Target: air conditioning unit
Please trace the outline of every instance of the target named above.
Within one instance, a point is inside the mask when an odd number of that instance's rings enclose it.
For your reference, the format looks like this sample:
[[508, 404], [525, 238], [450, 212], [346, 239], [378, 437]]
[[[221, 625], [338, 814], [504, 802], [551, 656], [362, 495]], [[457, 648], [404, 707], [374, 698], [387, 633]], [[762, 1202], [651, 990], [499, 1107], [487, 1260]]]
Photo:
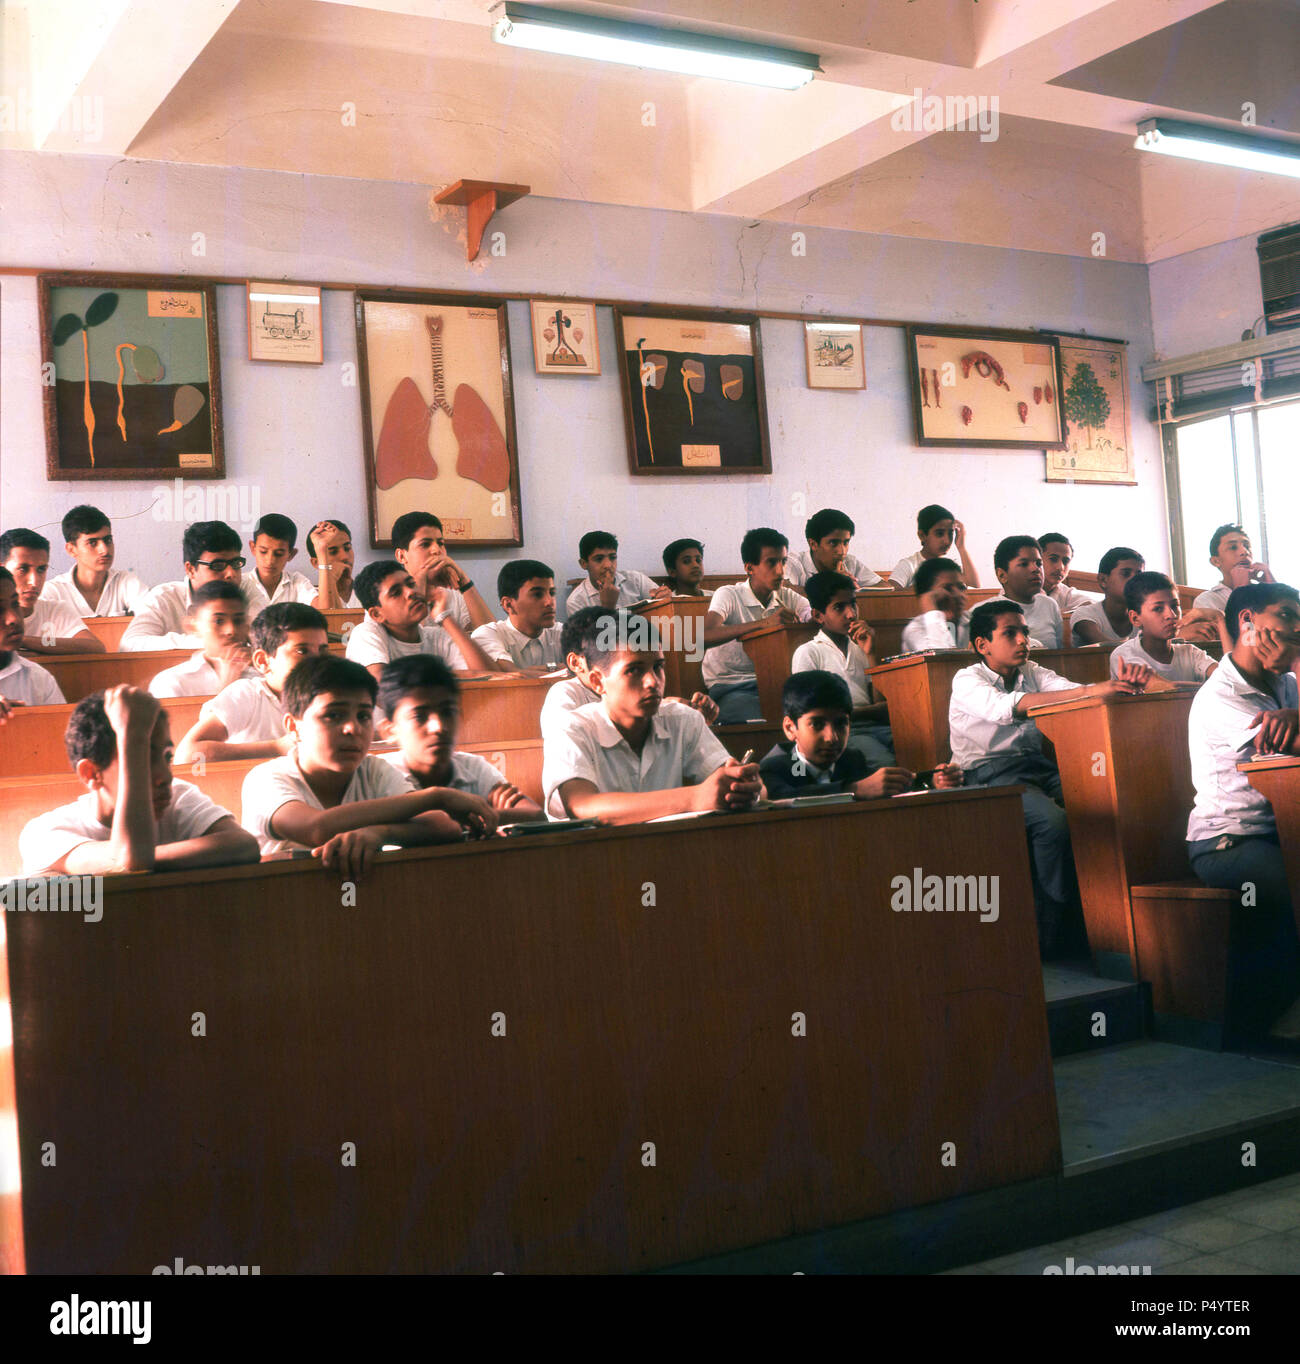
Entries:
[[1271, 333], [1300, 327], [1300, 225], [1292, 225], [1260, 235], [1257, 244], [1266, 330]]

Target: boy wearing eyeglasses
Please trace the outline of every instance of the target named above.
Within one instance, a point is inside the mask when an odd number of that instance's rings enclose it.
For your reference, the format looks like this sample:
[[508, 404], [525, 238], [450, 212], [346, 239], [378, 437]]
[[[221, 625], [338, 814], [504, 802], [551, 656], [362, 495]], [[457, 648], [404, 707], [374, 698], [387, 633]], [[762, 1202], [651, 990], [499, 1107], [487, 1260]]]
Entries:
[[162, 584], [152, 589], [138, 605], [135, 617], [124, 633], [119, 645], [120, 651], [154, 651], [201, 648], [201, 642], [186, 632], [185, 621], [193, 601], [193, 592], [206, 583], [221, 581], [239, 584], [245, 563], [240, 536], [233, 528], [221, 521], [200, 521], [187, 526], [183, 539], [184, 579]]

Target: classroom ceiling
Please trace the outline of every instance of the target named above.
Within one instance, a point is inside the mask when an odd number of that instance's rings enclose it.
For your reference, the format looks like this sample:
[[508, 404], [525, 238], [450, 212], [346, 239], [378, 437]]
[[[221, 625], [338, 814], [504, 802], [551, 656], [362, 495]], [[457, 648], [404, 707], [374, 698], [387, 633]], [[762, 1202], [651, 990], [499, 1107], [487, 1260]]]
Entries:
[[[1108, 258], [1147, 262], [1300, 219], [1300, 180], [1149, 156], [1132, 147], [1137, 121], [1154, 114], [1240, 127], [1246, 105], [1260, 130], [1300, 136], [1300, 0], [645, 0], [565, 1], [561, 8], [683, 27], [816, 52], [824, 73], [799, 92], [773, 91], [532, 53], [492, 44], [490, 0], [3, 0], [3, 90], [31, 91], [27, 116], [0, 125], [0, 146], [445, 185], [462, 177], [528, 183], [536, 195], [1073, 254]], [[916, 112], [927, 113], [973, 97], [986, 111], [983, 129], [940, 128]]]

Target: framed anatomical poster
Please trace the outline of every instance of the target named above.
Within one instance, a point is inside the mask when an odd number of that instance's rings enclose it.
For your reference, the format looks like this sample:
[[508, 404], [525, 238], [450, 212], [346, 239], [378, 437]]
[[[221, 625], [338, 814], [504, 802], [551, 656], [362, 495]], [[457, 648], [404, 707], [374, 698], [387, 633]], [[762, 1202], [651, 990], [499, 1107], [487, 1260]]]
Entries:
[[559, 300], [532, 300], [530, 304], [531, 324], [535, 367], [537, 374], [599, 375], [601, 371], [597, 333], [595, 304]]
[[413, 510], [433, 511], [442, 521], [446, 540], [463, 545], [518, 546], [523, 543], [516, 439], [506, 309], [502, 300], [393, 291], [368, 291], [355, 294], [355, 305], [371, 547], [391, 548], [391, 527], [398, 516]]
[[993, 329], [978, 330], [914, 324], [905, 329], [917, 445], [932, 446], [1062, 449], [1064, 442], [1059, 344], [1054, 334]]
[[224, 477], [215, 296], [213, 283], [185, 278], [146, 279], [136, 276], [54, 274], [38, 279], [47, 470], [50, 481]]
[[1065, 420], [1064, 448], [1046, 452], [1046, 480], [1132, 485], [1137, 483], [1133, 455], [1128, 394], [1127, 342], [1063, 335], [1059, 338]]
[[630, 471], [635, 475], [770, 473], [771, 465], [764, 395], [758, 318], [751, 314], [728, 314], [685, 310], [615, 311], [615, 333], [619, 346]]

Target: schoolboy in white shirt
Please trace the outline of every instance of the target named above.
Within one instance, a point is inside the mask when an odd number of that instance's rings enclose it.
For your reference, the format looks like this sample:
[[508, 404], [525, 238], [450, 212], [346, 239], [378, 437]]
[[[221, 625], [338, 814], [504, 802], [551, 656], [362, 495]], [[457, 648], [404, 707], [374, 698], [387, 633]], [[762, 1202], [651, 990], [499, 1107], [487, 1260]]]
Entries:
[[1125, 585], [1125, 600], [1134, 634], [1114, 649], [1110, 657], [1110, 672], [1114, 677], [1121, 662], [1145, 665], [1166, 681], [1199, 684], [1215, 671], [1217, 663], [1211, 656], [1187, 641], [1176, 638], [1181, 614], [1177, 588], [1167, 576], [1154, 572], [1141, 572], [1129, 578]]
[[1056, 649], [1064, 647], [1064, 625], [1060, 610], [1056, 603], [1043, 592], [1043, 569], [1042, 556], [1037, 542], [1032, 536], [1008, 536], [996, 546], [994, 558], [995, 572], [1007, 599], [1020, 606], [1028, 629], [1031, 647]]
[[1254, 559], [1250, 537], [1241, 526], [1233, 523], [1226, 523], [1216, 528], [1211, 538], [1209, 561], [1221, 573], [1221, 581], [1195, 598], [1193, 604], [1196, 609], [1225, 613], [1228, 599], [1234, 588], [1256, 582], [1271, 583], [1275, 580], [1267, 564]]
[[326, 618], [315, 608], [299, 602], [283, 602], [265, 608], [251, 626], [252, 665], [256, 675], [232, 682], [203, 705], [198, 720], [178, 745], [176, 762], [264, 759], [287, 754], [293, 745], [284, 725], [283, 688], [292, 669], [303, 659], [329, 653]]
[[1074, 549], [1067, 536], [1059, 532], [1050, 532], [1038, 538], [1038, 542], [1043, 559], [1044, 573], [1044, 590], [1057, 604], [1063, 616], [1097, 601], [1097, 597], [1074, 589], [1066, 580], [1074, 555]]
[[172, 749], [167, 716], [154, 697], [135, 687], [118, 686], [82, 699], [70, 717], [65, 738], [68, 755], [87, 794], [27, 823], [19, 839], [23, 874], [89, 875], [189, 868], [252, 862], [258, 860], [257, 843], [221, 808], [190, 783], [172, 779]]
[[701, 671], [709, 695], [718, 704], [721, 723], [739, 723], [762, 718], [755, 668], [740, 640], [775, 617], [784, 625], [812, 619], [807, 599], [783, 584], [789, 542], [775, 529], [763, 527], [749, 530], [742, 540], [741, 553], [747, 579], [739, 584], [722, 586], [714, 592], [706, 615], [703, 640], [706, 650]]
[[788, 554], [785, 572], [785, 583], [800, 592], [809, 577], [816, 572], [838, 572], [850, 577], [858, 588], [884, 586], [884, 580], [855, 556], [848, 552], [848, 546], [855, 531], [854, 523], [844, 512], [831, 508], [824, 508], [813, 514], [804, 526], [807, 549]]
[[321, 610], [340, 609], [360, 609], [360, 604], [354, 592], [353, 572], [355, 556], [349, 528], [339, 519], [324, 519], [316, 524], [307, 536], [307, 548], [310, 562], [319, 579], [317, 595], [308, 603]]
[[451, 611], [458, 625], [468, 636], [476, 628], [490, 623], [494, 620], [493, 612], [463, 568], [447, 553], [444, 530], [440, 518], [430, 512], [414, 511], [398, 516], [392, 528], [393, 557], [406, 568], [415, 581], [418, 593], [431, 601], [436, 588], [445, 588], [444, 606]]
[[196, 589], [209, 582], [224, 581], [238, 585], [245, 562], [240, 537], [231, 527], [220, 521], [194, 522], [186, 528], [183, 538], [184, 579], [161, 584], [150, 590], [139, 604], [134, 618], [123, 634], [119, 646], [122, 651], [155, 651], [201, 647], [200, 641], [186, 630], [186, 618]]
[[214, 582], [205, 584], [194, 592], [187, 616], [187, 626], [201, 644], [186, 661], [155, 674], [149, 685], [149, 692], [156, 697], [213, 696], [242, 677], [256, 677], [249, 646], [248, 608], [240, 586], [233, 583]]
[[81, 617], [55, 597], [42, 595], [49, 563], [49, 540], [27, 528], [14, 528], [0, 535], [0, 563], [13, 577], [24, 622], [23, 649], [28, 652], [53, 654], [104, 652], [105, 645], [89, 631]]
[[248, 545], [254, 567], [253, 571], [243, 574], [241, 584], [250, 607], [250, 616], [254, 618], [270, 605], [285, 602], [310, 603], [318, 590], [309, 578], [288, 568], [297, 553], [297, 525], [287, 516], [271, 513], [261, 517], [257, 522]]
[[663, 549], [662, 557], [670, 589], [674, 596], [703, 597], [707, 595], [701, 585], [704, 572], [702, 542], [687, 536], [673, 541]]
[[1098, 567], [1098, 580], [1103, 592], [1103, 600], [1080, 607], [1073, 615], [1070, 622], [1072, 642], [1076, 647], [1097, 644], [1117, 644], [1131, 637], [1133, 630], [1124, 593], [1126, 582], [1145, 570], [1145, 561], [1138, 552], [1126, 547], [1113, 547], [1104, 554]]
[[113, 570], [115, 545], [109, 518], [96, 507], [79, 504], [62, 517], [61, 529], [67, 552], [74, 562], [72, 568], [47, 580], [43, 595], [59, 602], [81, 618], [96, 616], [106, 617], [133, 614], [149, 589], [132, 570]]
[[23, 619], [13, 578], [7, 569], [0, 567], [0, 725], [5, 722], [16, 706], [65, 704], [65, 699], [54, 677], [45, 669], [17, 653], [23, 642]]
[[581, 537], [578, 549], [580, 565], [588, 575], [587, 581], [579, 584], [568, 596], [565, 607], [566, 617], [585, 607], [600, 605], [609, 608], [630, 606], [644, 600], [666, 600], [672, 597], [671, 587], [657, 584], [648, 576], [635, 570], [620, 571], [617, 566], [618, 540], [612, 533], [601, 531], [589, 531]]
[[938, 504], [930, 504], [919, 511], [917, 518], [917, 533], [922, 545], [917, 552], [900, 560], [890, 574], [890, 583], [901, 590], [914, 586], [914, 578], [921, 565], [928, 561], [949, 557], [951, 550], [956, 549], [964, 579], [970, 586], [979, 587], [978, 574], [966, 548], [966, 534], [964, 525], [946, 508]]
[[405, 778], [389, 763], [367, 752], [374, 734], [376, 681], [362, 665], [327, 654], [306, 659], [294, 668], [284, 686], [285, 727], [295, 742], [290, 753], [254, 767], [244, 779], [241, 797], [243, 825], [257, 839], [263, 856], [294, 849], [310, 849], [326, 868], [353, 882], [366, 874], [384, 844], [408, 847], [461, 840], [463, 828], [437, 807], [439, 791], [411, 791]]
[[1025, 785], [1022, 801], [1035, 879], [1035, 898], [1041, 947], [1044, 957], [1082, 947], [1082, 930], [1068, 824], [1063, 806], [1059, 769], [1043, 750], [1040, 735], [1031, 718], [1033, 711], [1043, 705], [1090, 696], [1142, 692], [1151, 677], [1150, 670], [1122, 663], [1114, 680], [1082, 687], [1029, 660], [1029, 632], [1019, 604], [1006, 600], [994, 600], [977, 605], [970, 618], [971, 641], [980, 661], [954, 675], [948, 718], [953, 761], [964, 770], [966, 786]]
[[664, 671], [662, 653], [629, 649], [628, 619], [622, 612], [614, 624], [596, 622], [583, 632], [579, 649], [587, 665], [587, 682], [602, 699], [575, 711], [545, 741], [543, 784], [546, 813], [553, 818], [595, 818], [608, 823], [633, 823], [690, 811], [745, 809], [762, 794], [757, 766], [734, 761], [697, 712], [685, 707], [662, 708]]
[[966, 648], [969, 644], [969, 612], [966, 608], [966, 586], [960, 566], [950, 559], [932, 558], [921, 563], [912, 582], [921, 610], [902, 630], [901, 644], [903, 652], [915, 652]]
[[493, 662], [507, 670], [545, 672], [565, 665], [560, 640], [562, 629], [556, 623], [556, 592], [553, 571], [540, 561], [522, 559], [507, 562], [498, 573], [497, 588], [500, 602], [508, 620], [481, 625], [473, 631], [471, 638]]

